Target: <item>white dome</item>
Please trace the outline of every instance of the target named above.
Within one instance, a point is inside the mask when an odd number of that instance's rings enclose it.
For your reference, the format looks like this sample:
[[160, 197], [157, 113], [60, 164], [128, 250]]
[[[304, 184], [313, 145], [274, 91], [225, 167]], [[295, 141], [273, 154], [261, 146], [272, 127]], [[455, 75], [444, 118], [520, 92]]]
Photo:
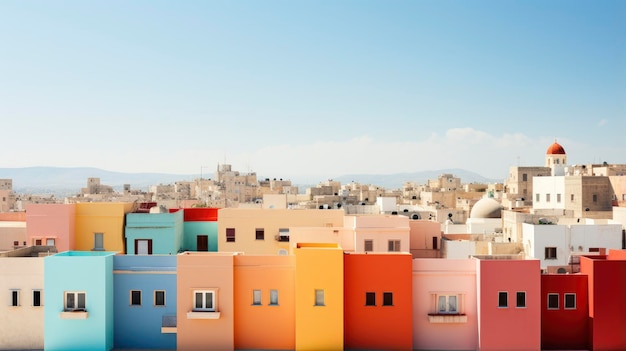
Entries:
[[503, 207], [500, 203], [492, 198], [483, 198], [476, 203], [472, 208], [470, 214], [470, 218], [501, 218], [501, 211]]

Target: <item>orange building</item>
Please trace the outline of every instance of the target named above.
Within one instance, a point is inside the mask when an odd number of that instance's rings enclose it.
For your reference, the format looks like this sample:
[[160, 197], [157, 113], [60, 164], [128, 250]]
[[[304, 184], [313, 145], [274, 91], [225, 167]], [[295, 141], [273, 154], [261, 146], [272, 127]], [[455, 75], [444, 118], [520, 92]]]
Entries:
[[234, 343], [235, 349], [244, 350], [248, 349], [281, 350], [295, 350], [295, 256], [258, 256], [236, 255], [234, 259], [234, 284], [235, 288], [234, 305], [235, 316], [234, 327]]
[[344, 347], [348, 349], [371, 350], [412, 350], [412, 334], [413, 330], [412, 321], [412, 259], [410, 254], [406, 253], [390, 254], [379, 253], [359, 254], [344, 254]]

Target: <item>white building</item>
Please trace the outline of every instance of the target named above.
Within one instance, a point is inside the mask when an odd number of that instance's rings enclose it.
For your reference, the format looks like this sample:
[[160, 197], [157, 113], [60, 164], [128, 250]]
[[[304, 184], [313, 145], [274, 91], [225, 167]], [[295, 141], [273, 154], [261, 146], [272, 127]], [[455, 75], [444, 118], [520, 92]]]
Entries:
[[550, 266], [566, 266], [570, 264], [570, 256], [573, 254], [597, 252], [601, 249], [622, 249], [622, 224], [584, 224], [586, 223], [565, 225], [553, 224], [536, 224], [522, 223], [522, 240], [526, 257], [539, 259], [541, 268], [544, 269]]

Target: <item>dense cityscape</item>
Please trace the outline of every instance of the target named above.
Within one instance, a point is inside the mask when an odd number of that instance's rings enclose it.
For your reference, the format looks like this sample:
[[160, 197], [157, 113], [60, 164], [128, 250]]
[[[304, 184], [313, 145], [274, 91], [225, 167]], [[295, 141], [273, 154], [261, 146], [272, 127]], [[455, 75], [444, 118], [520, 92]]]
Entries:
[[60, 199], [13, 193], [11, 179], [2, 179], [0, 225], [0, 289], [6, 292], [8, 303], [0, 307], [0, 349], [25, 350], [120, 350], [124, 349], [243, 350], [626, 350], [626, 306], [621, 299], [626, 292], [626, 164], [569, 165], [564, 147], [555, 142], [547, 148], [544, 166], [511, 166], [505, 183], [465, 183], [453, 174], [444, 174], [423, 184], [407, 181], [401, 189], [328, 180], [301, 192], [286, 179], [258, 179], [254, 173], [240, 173], [227, 164], [218, 165], [214, 176], [151, 186], [149, 192], [132, 190], [129, 184], [120, 192], [92, 177], [78, 195]]

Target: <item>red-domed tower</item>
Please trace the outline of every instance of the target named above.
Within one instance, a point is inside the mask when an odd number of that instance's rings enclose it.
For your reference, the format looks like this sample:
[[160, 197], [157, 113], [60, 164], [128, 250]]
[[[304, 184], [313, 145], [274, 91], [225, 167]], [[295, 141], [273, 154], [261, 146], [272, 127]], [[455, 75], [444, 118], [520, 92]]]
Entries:
[[566, 165], [567, 158], [566, 153], [563, 147], [555, 141], [553, 144], [549, 146], [546, 153], [545, 164], [546, 167], [550, 167], [554, 169], [555, 166], [559, 168]]

